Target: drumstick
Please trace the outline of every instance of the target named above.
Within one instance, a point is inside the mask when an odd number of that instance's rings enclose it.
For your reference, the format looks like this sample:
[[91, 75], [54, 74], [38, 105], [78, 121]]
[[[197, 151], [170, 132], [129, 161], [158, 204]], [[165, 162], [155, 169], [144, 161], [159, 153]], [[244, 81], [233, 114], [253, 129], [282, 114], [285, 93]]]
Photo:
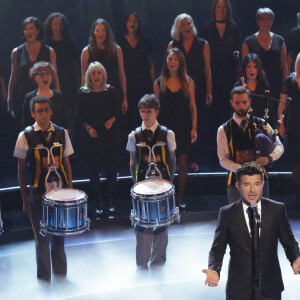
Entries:
[[37, 246], [39, 246], [39, 245], [36, 232], [35, 230], [31, 216], [29, 216], [29, 218], [31, 222], [32, 227], [34, 235], [34, 236]]

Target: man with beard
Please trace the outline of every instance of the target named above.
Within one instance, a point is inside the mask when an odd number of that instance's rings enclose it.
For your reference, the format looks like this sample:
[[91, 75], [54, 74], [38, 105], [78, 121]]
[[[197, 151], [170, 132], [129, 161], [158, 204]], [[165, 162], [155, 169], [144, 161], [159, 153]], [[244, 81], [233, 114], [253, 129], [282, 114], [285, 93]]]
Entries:
[[263, 190], [263, 197], [269, 198], [269, 192], [268, 175], [265, 166], [281, 157], [284, 151], [283, 145], [282, 144], [277, 136], [273, 143], [271, 152], [267, 155], [257, 157], [255, 150], [255, 123], [258, 129], [266, 131], [266, 135], [271, 138], [274, 136], [273, 130], [269, 124], [265, 125], [262, 119], [249, 115], [248, 112], [251, 102], [249, 90], [242, 86], [237, 86], [231, 92], [231, 97], [230, 102], [234, 112], [233, 117], [228, 121], [219, 127], [217, 135], [217, 152], [221, 166], [229, 171], [227, 183], [227, 192], [229, 203], [232, 203], [238, 200], [240, 196], [235, 185], [235, 172], [244, 162], [254, 161], [263, 167], [265, 178], [265, 182]]

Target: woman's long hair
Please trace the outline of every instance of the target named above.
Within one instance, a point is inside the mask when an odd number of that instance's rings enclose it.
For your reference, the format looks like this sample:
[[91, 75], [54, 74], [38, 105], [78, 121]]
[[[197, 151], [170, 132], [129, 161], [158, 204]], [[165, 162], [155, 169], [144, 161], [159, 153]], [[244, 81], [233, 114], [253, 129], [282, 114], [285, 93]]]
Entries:
[[128, 34], [127, 23], [129, 19], [130, 16], [132, 15], [136, 18], [137, 22], [137, 29], [135, 33], [135, 37], [138, 38], [142, 37], [143, 33], [142, 23], [140, 16], [136, 13], [138, 12], [133, 11], [133, 12], [128, 13], [125, 17], [123, 24], [123, 29], [124, 35], [126, 35]]
[[53, 12], [47, 17], [44, 23], [44, 38], [46, 42], [51, 39], [51, 37], [53, 34], [51, 27], [52, 20], [57, 17], [57, 18], [61, 18], [63, 27], [62, 32], [63, 39], [67, 41], [74, 41], [74, 39], [69, 26], [68, 22], [66, 18], [62, 13], [58, 12]]
[[248, 53], [244, 58], [241, 65], [243, 72], [244, 76], [246, 76], [246, 69], [247, 65], [251, 62], [254, 62], [256, 65], [258, 69], [257, 80], [258, 83], [263, 83], [267, 84], [268, 83], [265, 71], [264, 71], [262, 63], [258, 55], [254, 53]]
[[94, 35], [94, 31], [97, 24], [103, 24], [105, 28], [106, 32], [106, 38], [104, 43], [105, 47], [106, 57], [111, 57], [115, 55], [116, 53], [116, 47], [114, 35], [111, 29], [109, 24], [106, 20], [99, 18], [93, 23], [90, 35], [89, 42], [89, 46], [91, 50], [93, 56], [96, 56], [98, 48], [97, 45], [96, 39]]
[[[226, 20], [227, 22], [231, 22], [233, 20], [232, 15], [232, 7], [230, 3], [230, 0], [224, 0], [222, 1], [226, 2], [227, 6], [227, 15]], [[214, 0], [212, 7], [212, 19], [215, 20], [216, 18], [215, 13], [216, 5], [219, 0]]]
[[170, 49], [166, 52], [162, 68], [161, 75], [161, 80], [160, 87], [161, 91], [165, 92], [167, 85], [167, 81], [170, 77], [170, 73], [168, 68], [167, 65], [167, 58], [169, 54], [173, 54], [174, 53], [177, 57], [179, 61], [179, 66], [177, 75], [182, 85], [182, 89], [185, 96], [188, 97], [189, 95], [189, 78], [188, 80], [186, 65], [185, 58], [182, 52], [177, 48], [174, 48]]

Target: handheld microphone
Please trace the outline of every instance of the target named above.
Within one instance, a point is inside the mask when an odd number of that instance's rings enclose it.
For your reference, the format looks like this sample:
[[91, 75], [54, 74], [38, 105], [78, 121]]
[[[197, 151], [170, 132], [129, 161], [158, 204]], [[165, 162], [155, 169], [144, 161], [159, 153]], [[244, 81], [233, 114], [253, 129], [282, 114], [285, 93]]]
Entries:
[[253, 211], [256, 221], [257, 226], [260, 227], [261, 223], [260, 214], [259, 216], [258, 209], [258, 204], [256, 203], [251, 203], [251, 208]]

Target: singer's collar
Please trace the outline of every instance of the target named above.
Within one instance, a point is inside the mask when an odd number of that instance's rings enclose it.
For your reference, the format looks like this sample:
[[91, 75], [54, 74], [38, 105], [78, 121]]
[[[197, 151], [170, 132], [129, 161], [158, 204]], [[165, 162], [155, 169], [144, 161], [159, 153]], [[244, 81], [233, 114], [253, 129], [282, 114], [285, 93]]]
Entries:
[[228, 21], [226, 20], [215, 20], [216, 23], [226, 23]]
[[144, 122], [142, 122], [142, 130], [149, 129], [154, 133], [158, 126], [158, 122], [156, 120], [155, 122], [152, 126], [148, 127], [146, 126]]
[[[238, 125], [240, 126], [243, 119], [238, 118], [236, 113], [234, 111], [233, 118], [233, 119], [237, 124]], [[247, 119], [248, 118], [251, 116], [247, 113], [246, 117], [247, 115]]]
[[[251, 203], [250, 203], [244, 199], [242, 199], [243, 204], [245, 204], [247, 206], [251, 206]], [[257, 202], [254, 202], [258, 204], [259, 204], [261, 200], [260, 198]]]

